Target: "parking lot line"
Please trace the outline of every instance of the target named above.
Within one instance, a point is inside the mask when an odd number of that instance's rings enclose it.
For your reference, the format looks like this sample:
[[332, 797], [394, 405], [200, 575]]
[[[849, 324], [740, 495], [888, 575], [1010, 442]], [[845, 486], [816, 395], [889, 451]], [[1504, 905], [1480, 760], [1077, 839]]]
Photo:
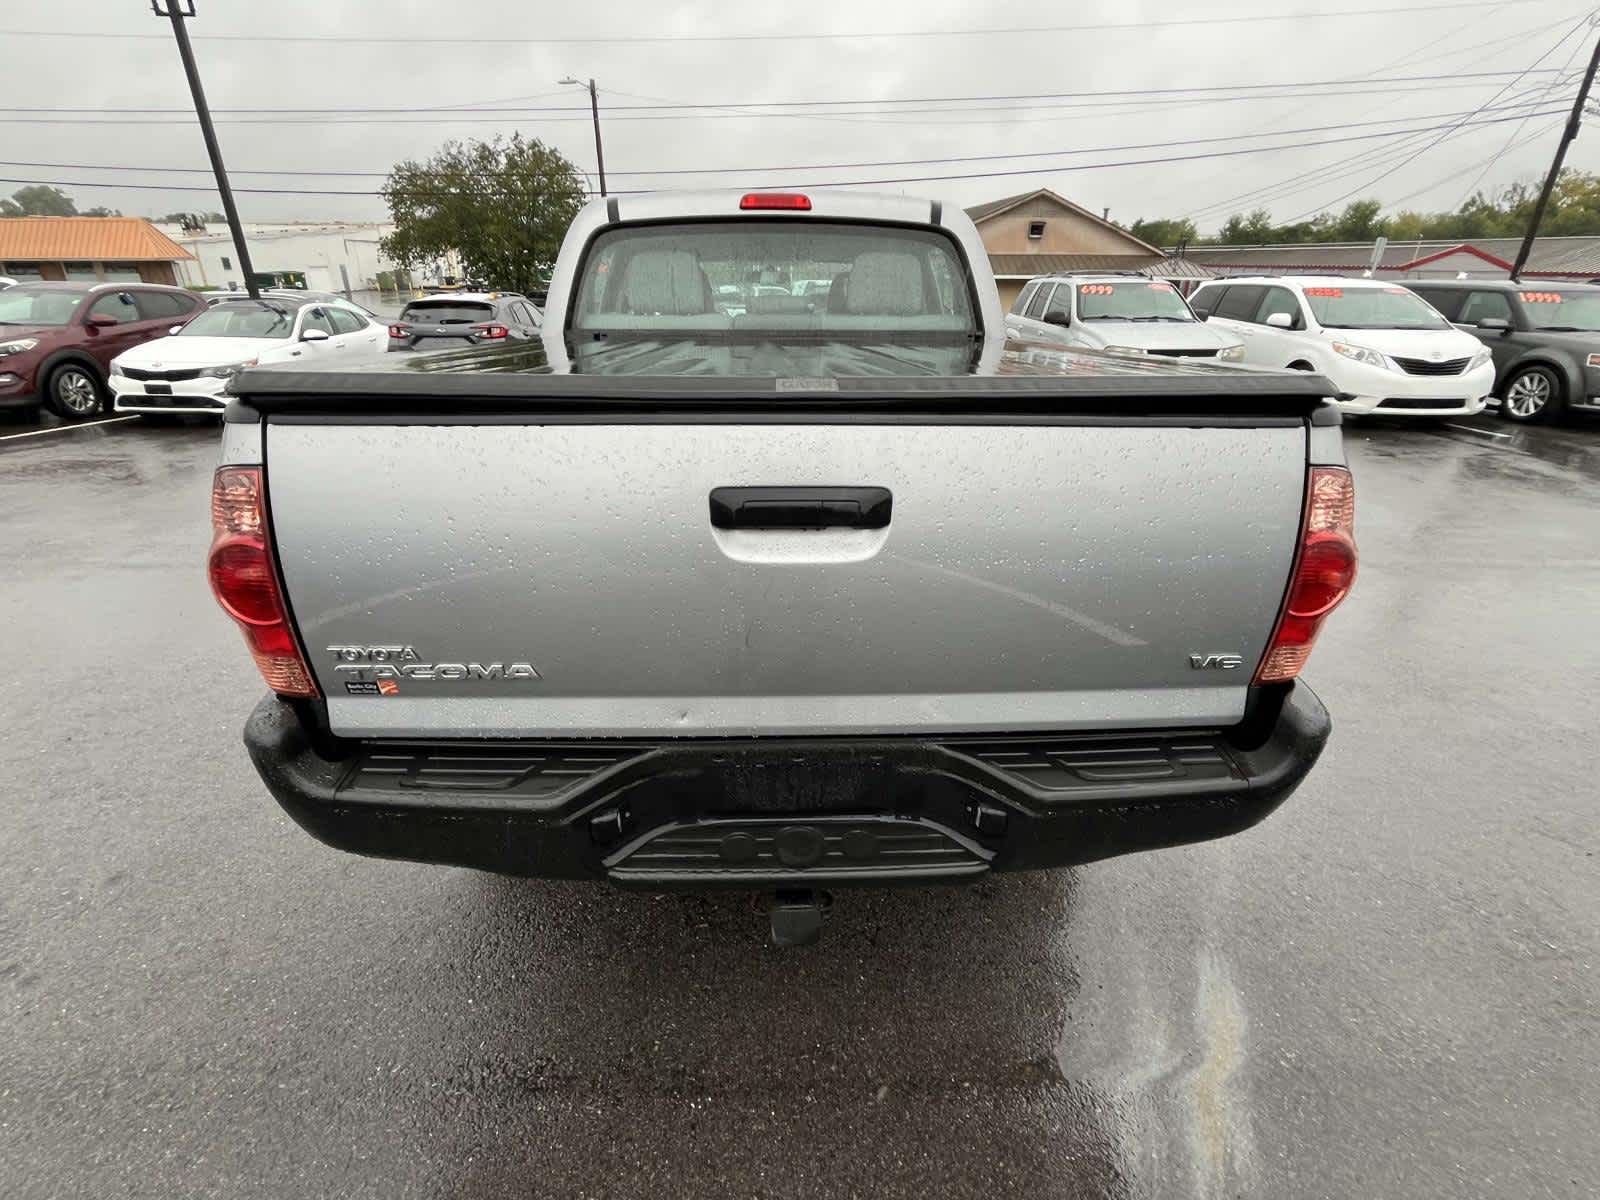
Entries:
[[1450, 427], [1487, 436], [1509, 440], [1513, 436], [1509, 434], [1490, 431], [1453, 423], [1447, 423]]
[[137, 419], [136, 415], [125, 415], [95, 421], [64, 425], [14, 434], [0, 435], [0, 441], [14, 440], [87, 428], [99, 425], [129, 421]]

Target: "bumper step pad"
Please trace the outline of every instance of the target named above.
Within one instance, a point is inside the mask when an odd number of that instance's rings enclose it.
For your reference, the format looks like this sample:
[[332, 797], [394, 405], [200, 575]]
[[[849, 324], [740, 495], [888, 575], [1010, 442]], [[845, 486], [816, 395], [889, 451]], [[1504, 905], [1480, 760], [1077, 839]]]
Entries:
[[789, 877], [808, 886], [868, 877], [878, 881], [898, 874], [921, 879], [961, 879], [983, 874], [988, 869], [991, 852], [949, 829], [924, 819], [881, 816], [815, 816], [803, 818], [733, 818], [669, 824], [652, 828], [608, 857], [604, 863], [613, 882], [634, 884], [780, 882]]

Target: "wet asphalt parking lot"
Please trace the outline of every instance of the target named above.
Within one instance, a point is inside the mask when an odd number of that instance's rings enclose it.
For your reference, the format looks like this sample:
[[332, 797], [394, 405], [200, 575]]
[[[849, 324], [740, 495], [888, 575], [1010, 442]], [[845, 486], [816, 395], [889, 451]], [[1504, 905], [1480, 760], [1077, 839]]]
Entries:
[[353, 858], [319, 846], [282, 816], [248, 765], [238, 730], [262, 689], [235, 630], [214, 607], [202, 575], [215, 427], [0, 423], [0, 622], [5, 648], [0, 797], [0, 1193], [7, 1197], [963, 1196], [1580, 1197], [1600, 1190], [1600, 791], [1594, 771], [1600, 644], [1600, 420], [1520, 431], [1488, 416], [1438, 427], [1350, 426], [1362, 562], [1357, 590], [1326, 628], [1307, 675], [1335, 717], [1334, 739], [1304, 788], [1260, 827], [1224, 842], [956, 889], [842, 894], [819, 947], [780, 952], [744, 896], [659, 897]]

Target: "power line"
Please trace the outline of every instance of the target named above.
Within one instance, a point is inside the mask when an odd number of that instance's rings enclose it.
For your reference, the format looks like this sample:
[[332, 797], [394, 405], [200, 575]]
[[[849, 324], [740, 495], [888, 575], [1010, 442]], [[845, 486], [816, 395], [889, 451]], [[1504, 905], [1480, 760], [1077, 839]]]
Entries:
[[[701, 121], [719, 119], [796, 119], [845, 120], [853, 117], [888, 125], [957, 124], [996, 125], [999, 119], [936, 121], [896, 121], [888, 118], [925, 113], [947, 116], [987, 112], [1016, 113], [1018, 108], [956, 108], [884, 111], [857, 111], [846, 114], [785, 112], [744, 112], [733, 108], [719, 112], [628, 114], [608, 116], [607, 121]], [[1293, 99], [1308, 96], [1320, 98], [1346, 98], [1383, 92], [1412, 94], [1484, 87], [1484, 83], [1440, 83], [1424, 86], [1351, 92], [1282, 93], [1269, 96], [1226, 96], [1185, 99], [1103, 101], [1027, 106], [1021, 110], [1036, 109], [1126, 108], [1134, 111], [1227, 102]], [[506, 117], [472, 117], [460, 118], [363, 116], [356, 119], [325, 117], [286, 118], [272, 117], [218, 117], [218, 124], [291, 126], [476, 125], [504, 126], [518, 123]], [[117, 119], [93, 117], [27, 117], [5, 118], [5, 123], [14, 125], [164, 127], [190, 127], [191, 121], [156, 117]], [[589, 115], [543, 117], [529, 124], [589, 123]], [[1012, 124], [1067, 119], [1051, 117], [1008, 116], [1006, 122]]]
[[[786, 184], [795, 187], [846, 187], [1059, 174], [1120, 167], [1159, 165], [1301, 149], [1316, 146], [1378, 139], [1460, 128], [1463, 122], [1453, 124], [1361, 134], [1288, 144], [1239, 148], [1190, 154], [1028, 168], [933, 175], [827, 181]], [[212, 188], [183, 185], [122, 183], [90, 180], [48, 181], [18, 178], [0, 178], [0, 182], [42, 184], [58, 187], [109, 187], [140, 190], [210, 192]], [[375, 190], [341, 189], [241, 188], [236, 190], [245, 194], [326, 195], [375, 196], [382, 193]], [[440, 196], [515, 194], [515, 190], [475, 189], [471, 191], [441, 190], [432, 194]], [[1521, 114], [1470, 122], [1474, 125], [1489, 125], [1521, 120]], [[749, 186], [773, 186], [768, 183]]]
[[[1459, 82], [1475, 79], [1494, 80], [1521, 76], [1529, 72], [1505, 70], [1432, 74], [1164, 88], [1113, 89], [1067, 92], [879, 98], [730, 102], [685, 102], [645, 97], [656, 102], [634, 105], [608, 104], [607, 115], [636, 111], [736, 109], [744, 111], [821, 107], [899, 106], [1164, 96], [1186, 98], [1197, 94], [1236, 93], [1354, 87], [1366, 90], [1373, 84]], [[216, 107], [213, 113], [272, 115], [297, 114], [395, 114], [444, 112], [521, 113], [589, 112], [588, 105], [536, 106], [468, 102], [448, 105], [317, 107]], [[191, 107], [138, 108], [123, 106], [0, 106], [0, 113], [40, 113], [85, 114], [114, 113], [155, 115], [192, 114]], [[1544, 68], [1536, 73], [1560, 74], [1560, 68]]]
[[[1401, 121], [1444, 120], [1480, 113], [1478, 109], [1414, 115], [1403, 117], [1202, 138], [1187, 137], [1169, 141], [986, 155], [955, 156], [910, 160], [886, 160], [731, 167], [654, 169], [611, 172], [618, 176], [649, 177], [700, 175], [764, 175], [792, 171], [831, 171], [908, 166], [924, 166], [976, 162], [1011, 161], [1196, 145], [1390, 125]], [[133, 171], [157, 174], [197, 173], [207, 169], [161, 166], [0, 160], [0, 166], [22, 167], [53, 170]], [[288, 177], [387, 178], [393, 171], [305, 169], [235, 169], [232, 174], [267, 175]], [[1486, 113], [1504, 112], [1518, 116], [1540, 101], [1525, 101], [1482, 110]], [[480, 173], [479, 178], [495, 178], [491, 173]]]
[[[1233, 16], [1201, 16], [1149, 21], [1054, 25], [882, 31], [720, 34], [676, 34], [444, 37], [311, 34], [196, 34], [194, 40], [263, 43], [325, 43], [427, 47], [441, 45], [501, 46], [512, 45], [637, 45], [684, 43], [881, 40], [1036, 35], [1052, 33], [1076, 33], [1180, 27], [1295, 22], [1366, 16], [1390, 16], [1406, 13], [1432, 13], [1544, 3], [1549, 0], [1452, 0], [1452, 3]], [[158, 35], [84, 30], [2, 30], [7, 36], [83, 39], [148, 40]]]
[[[1351, 86], [1381, 81], [1382, 73], [1405, 62], [1414, 70], [1420, 63], [1472, 53], [1486, 47], [1493, 47], [1489, 54], [1476, 57], [1458, 65], [1453, 73], [1464, 77], [1467, 68], [1491, 58], [1500, 61], [1508, 47], [1542, 36], [1551, 30], [1566, 25], [1570, 18], [1565, 15], [1556, 21], [1510, 38], [1504, 37], [1438, 54], [1418, 56], [1418, 50], [1434, 48], [1470, 29], [1482, 26], [1493, 14], [1483, 14], [1433, 39], [1397, 58], [1348, 79]], [[1314, 102], [1298, 106], [1277, 118], [1273, 125], [1277, 126], [1316, 106]], [[1383, 105], [1367, 107], [1351, 117], [1364, 116]]]
[[[1459, 203], [1464, 205], [1494, 165], [1516, 144], [1530, 118], [1524, 118], [1523, 122], [1514, 129], [1501, 149], [1484, 164], [1482, 170], [1468, 186]], [[1564, 74], [1584, 48], [1583, 40], [1575, 42], [1572, 50], [1561, 69]], [[1548, 100], [1555, 91], [1561, 75], [1545, 89], [1540, 99]]]
[[[1335, 206], [1371, 186], [1376, 182], [1374, 178], [1313, 209], [1289, 219], [1290, 224]], [[1559, 49], [1562, 44], [1588, 24], [1590, 18], [1587, 14], [1528, 66], [1530, 70]], [[1386, 169], [1385, 174], [1392, 174], [1406, 166], [1442, 142], [1456, 126], [1447, 131], [1420, 148], [1394, 167]], [[1480, 106], [1480, 110], [1486, 108], [1512, 88], [1519, 81], [1515, 79], [1503, 87]], [[1462, 118], [1460, 125], [1466, 125], [1471, 118]]]

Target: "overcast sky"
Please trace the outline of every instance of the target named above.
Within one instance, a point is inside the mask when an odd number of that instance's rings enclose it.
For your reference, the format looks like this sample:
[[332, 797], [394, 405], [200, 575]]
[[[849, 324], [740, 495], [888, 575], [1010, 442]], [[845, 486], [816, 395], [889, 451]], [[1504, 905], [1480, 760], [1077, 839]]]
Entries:
[[[879, 189], [939, 196], [965, 205], [1043, 185], [1127, 225], [1139, 217], [1192, 215], [1208, 231], [1232, 211], [1264, 204], [1280, 221], [1370, 195], [1396, 207], [1456, 208], [1482, 170], [1486, 188], [1543, 172], [1596, 31], [1579, 24], [1593, 6], [1568, 0], [1512, 0], [1492, 5], [1429, 0], [1196, 0], [1195, 5], [1117, 0], [1005, 5], [945, 0], [813, 0], [792, 4], [670, 3], [538, 4], [522, 0], [200, 0], [190, 31], [245, 219], [383, 219], [376, 195], [256, 194], [251, 187], [373, 192], [396, 160], [428, 154], [443, 141], [519, 130], [550, 143], [592, 173], [595, 155], [584, 92], [556, 85], [567, 74], [599, 80], [608, 180], [613, 190], [1021, 173], [881, 184]], [[105, 205], [138, 215], [217, 207], [170, 26], [152, 15], [147, 0], [6, 0], [0, 7], [0, 156], [0, 195], [26, 182], [64, 182], [80, 207]], [[356, 110], [494, 106], [571, 107], [562, 112], [360, 112]], [[1288, 149], [1157, 164], [1068, 167], [1296, 144]], [[1600, 119], [1568, 156], [1572, 166], [1600, 169]], [[1517, 120], [1354, 141], [1339, 139], [1491, 118]], [[793, 101], [858, 102], [778, 111], [739, 107]], [[1022, 27], [1028, 32], [923, 36], [910, 33]], [[586, 39], [732, 36], [746, 40], [580, 41]], [[945, 162], [819, 170], [820, 165], [963, 159]], [[689, 168], [733, 171], [696, 176], [629, 174]], [[724, 106], [708, 110], [622, 109], [666, 103]], [[333, 113], [227, 112], [223, 110], [326, 108]], [[753, 40], [750, 35], [897, 35]], [[287, 176], [272, 171], [371, 172], [365, 175]], [[314, 36], [315, 41], [263, 41], [268, 35]], [[203, 168], [195, 174], [150, 173], [152, 168]], [[20, 31], [59, 31], [68, 37], [23, 36]], [[932, 104], [936, 97], [1001, 97]]]

